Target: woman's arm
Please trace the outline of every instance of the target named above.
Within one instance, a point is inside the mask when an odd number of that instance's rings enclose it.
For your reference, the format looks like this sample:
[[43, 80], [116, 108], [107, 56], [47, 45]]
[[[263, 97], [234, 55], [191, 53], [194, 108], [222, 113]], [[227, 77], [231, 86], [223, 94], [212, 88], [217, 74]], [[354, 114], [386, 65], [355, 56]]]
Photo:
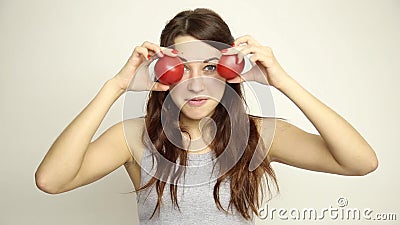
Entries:
[[[127, 62], [118, 74], [104, 84], [104, 85], [96, 96], [70, 124], [66, 128], [59, 136], [50, 148], [46, 155], [39, 166], [35, 174], [35, 178], [38, 188], [48, 193], [59, 193], [67, 191], [92, 182], [106, 175], [125, 163], [133, 159], [130, 151], [125, 141], [122, 123], [118, 123], [109, 129], [96, 140], [92, 142], [92, 138], [112, 105], [128, 87], [134, 75], [136, 70], [148, 57], [148, 55], [157, 53], [161, 50], [159, 46], [145, 41], [141, 46], [136, 47]], [[151, 88], [158, 91], [167, 90], [169, 87], [160, 83], [155, 83]], [[146, 80], [142, 82], [137, 83], [149, 84]], [[148, 87], [137, 87], [143, 89]]]
[[[269, 156], [271, 160], [306, 169], [325, 172], [347, 175], [364, 175], [376, 169], [378, 164], [377, 158], [374, 151], [364, 139], [349, 123], [327, 106], [312, 95], [286, 73], [276, 60], [271, 49], [258, 43], [250, 36], [244, 36], [235, 40], [236, 49], [242, 52], [244, 55], [253, 54], [249, 59], [258, 65], [263, 71], [264, 75], [260, 76], [259, 73], [248, 73], [246, 78], [273, 86], [283, 93], [293, 102], [297, 105], [318, 131], [320, 135], [316, 135], [308, 133], [284, 121], [278, 120], [272, 145], [269, 151]], [[229, 82], [241, 82], [241, 78], [239, 77]]]
[[[119, 136], [123, 137], [122, 129], [117, 125], [112, 128], [92, 144], [91, 141], [100, 124], [110, 108], [115, 101], [124, 91], [115, 84], [115, 80], [111, 80], [106, 82], [99, 92], [95, 97], [79, 115], [69, 124], [52, 145], [44, 158], [36, 172], [35, 177], [38, 188], [48, 193], [60, 193], [94, 181], [94, 177], [100, 177], [110, 172], [130, 159], [129, 150]], [[89, 171], [96, 172], [96, 175], [83, 175], [81, 171]]]
[[281, 83], [279, 90], [297, 105], [318, 131], [320, 135], [316, 135], [308, 133], [288, 123], [278, 120], [274, 140], [269, 153], [272, 160], [302, 168], [317, 171], [348, 175], [365, 175], [377, 169], [378, 161], [374, 151], [366, 141], [348, 122], [335, 112], [312, 95], [302, 87], [294, 80], [287, 76], [287, 80]]

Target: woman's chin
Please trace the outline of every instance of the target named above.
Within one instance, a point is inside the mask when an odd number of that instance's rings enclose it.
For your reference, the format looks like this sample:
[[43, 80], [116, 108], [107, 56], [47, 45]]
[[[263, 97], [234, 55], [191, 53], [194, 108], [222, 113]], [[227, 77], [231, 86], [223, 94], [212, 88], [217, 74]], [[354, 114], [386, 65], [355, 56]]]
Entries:
[[211, 117], [213, 111], [199, 110], [183, 110], [182, 109], [181, 114], [182, 119], [187, 120], [193, 120], [197, 121], [198, 120], [202, 120], [202, 119], [207, 117]]
[[188, 115], [184, 114], [184, 118], [187, 120], [192, 120], [196, 121], [201, 120], [204, 118], [209, 117], [209, 114], [201, 113], [203, 114], [192, 114]]

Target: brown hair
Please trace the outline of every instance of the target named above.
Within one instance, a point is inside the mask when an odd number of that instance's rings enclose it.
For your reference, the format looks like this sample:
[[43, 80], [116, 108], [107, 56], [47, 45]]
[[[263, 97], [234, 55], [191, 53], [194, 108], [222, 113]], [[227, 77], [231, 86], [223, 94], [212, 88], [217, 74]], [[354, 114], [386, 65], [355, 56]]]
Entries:
[[[212, 117], [216, 124], [218, 131], [210, 146], [218, 160], [221, 170], [227, 172], [220, 175], [215, 184], [213, 193], [215, 202], [219, 209], [228, 213], [228, 209], [223, 208], [219, 199], [219, 185], [226, 180], [230, 180], [230, 199], [228, 208], [234, 206], [246, 220], [252, 219], [251, 211], [258, 215], [260, 191], [264, 190], [262, 184], [264, 176], [267, 175], [267, 186], [270, 194], [270, 180], [278, 188], [275, 174], [268, 160], [265, 156], [267, 151], [266, 146], [258, 143], [262, 141], [256, 125], [256, 117], [250, 116], [246, 113], [243, 103], [243, 98], [240, 84], [227, 83], [239, 98], [232, 97], [226, 90]], [[187, 151], [176, 146], [169, 141], [163, 129], [167, 129], [182, 138], [181, 130], [178, 124], [166, 121], [162, 127], [161, 114], [172, 115], [180, 111], [172, 101], [166, 101], [169, 92], [155, 92], [150, 93], [147, 105], [147, 113], [145, 119], [146, 130], [148, 135], [147, 146], [152, 146], [153, 151], [158, 151], [159, 155], [174, 163], [178, 161], [181, 166], [176, 172], [173, 167], [161, 162], [155, 153], [157, 169], [153, 177], [143, 186], [139, 190], [145, 189], [155, 185], [158, 196], [158, 201], [151, 217], [160, 209], [164, 189], [166, 185], [165, 178], [170, 177], [174, 182], [183, 175], [187, 159]], [[168, 22], [161, 34], [160, 45], [165, 47], [173, 45], [176, 37], [182, 35], [189, 35], [200, 40], [208, 40], [220, 42], [231, 45], [234, 41], [229, 28], [219, 15], [211, 10], [199, 8], [194, 10], [189, 10], [178, 13], [173, 19]], [[177, 184], [169, 183], [172, 203], [179, 209], [177, 198]], [[254, 170], [250, 172], [249, 165], [254, 154], [260, 160], [260, 165]], [[238, 161], [232, 168], [224, 170], [232, 160]], [[236, 125], [232, 124], [230, 119], [233, 115]], [[244, 149], [242, 154], [238, 153], [238, 149]], [[243, 139], [246, 133], [249, 141]], [[225, 151], [230, 151], [230, 154], [221, 154]], [[247, 122], [249, 126], [243, 126]], [[162, 181], [156, 177], [163, 178]]]

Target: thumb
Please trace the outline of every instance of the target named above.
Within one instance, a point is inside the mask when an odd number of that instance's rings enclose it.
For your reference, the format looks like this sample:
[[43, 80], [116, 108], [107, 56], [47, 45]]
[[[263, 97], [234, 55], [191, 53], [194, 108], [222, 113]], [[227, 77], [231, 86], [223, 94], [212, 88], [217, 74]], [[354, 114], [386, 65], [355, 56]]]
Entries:
[[226, 81], [229, 83], [241, 83], [245, 81], [245, 79], [241, 76], [239, 75], [235, 77]]

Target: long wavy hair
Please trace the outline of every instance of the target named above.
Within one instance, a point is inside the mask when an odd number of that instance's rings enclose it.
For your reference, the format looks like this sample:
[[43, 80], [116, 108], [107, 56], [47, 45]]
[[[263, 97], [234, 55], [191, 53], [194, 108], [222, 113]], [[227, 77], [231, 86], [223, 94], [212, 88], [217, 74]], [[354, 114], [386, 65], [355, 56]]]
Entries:
[[[245, 219], [249, 220], [253, 218], [253, 211], [257, 216], [260, 205], [260, 197], [263, 197], [263, 185], [266, 180], [266, 186], [271, 195], [271, 185], [275, 186], [277, 191], [279, 191], [275, 174], [266, 156], [267, 150], [261, 139], [256, 124], [258, 118], [248, 115], [245, 110], [244, 100], [240, 84], [226, 83], [236, 94], [236, 98], [227, 92], [228, 86], [221, 100], [210, 119], [215, 121], [217, 132], [209, 147], [217, 158], [220, 170], [227, 172], [219, 175], [213, 190], [214, 201], [219, 209], [227, 213], [229, 208], [233, 206]], [[166, 120], [164, 125], [161, 120], [162, 114], [167, 115], [163, 118], [172, 118], [179, 110], [172, 100], [167, 101], [170, 92], [154, 92], [150, 92], [146, 108], [145, 125], [148, 136], [144, 143], [159, 154], [154, 154], [157, 164], [157, 168], [153, 177], [137, 191], [139, 191], [155, 185], [158, 196], [158, 201], [151, 217], [160, 210], [164, 190], [167, 184], [166, 179], [177, 181], [185, 171], [187, 160], [187, 151], [173, 144], [167, 137], [165, 128], [182, 140], [182, 132], [186, 131], [175, 122]], [[200, 40], [209, 40], [232, 45], [234, 39], [227, 25], [218, 14], [208, 9], [199, 8], [194, 10], [189, 10], [178, 13], [174, 18], [167, 23], [161, 34], [160, 45], [165, 47], [173, 45], [176, 37], [182, 35], [189, 35]], [[219, 193], [220, 184], [229, 179], [230, 189], [230, 201], [227, 209], [223, 208], [220, 202]], [[172, 203], [179, 209], [179, 204], [177, 198], [177, 190], [178, 186], [176, 182], [169, 183]], [[250, 172], [249, 166], [253, 155], [260, 161], [260, 165]], [[163, 157], [171, 162], [181, 165], [178, 169], [170, 164], [162, 163], [159, 157]], [[233, 167], [228, 165], [238, 161]], [[229, 154], [221, 154], [225, 151], [229, 151]]]

